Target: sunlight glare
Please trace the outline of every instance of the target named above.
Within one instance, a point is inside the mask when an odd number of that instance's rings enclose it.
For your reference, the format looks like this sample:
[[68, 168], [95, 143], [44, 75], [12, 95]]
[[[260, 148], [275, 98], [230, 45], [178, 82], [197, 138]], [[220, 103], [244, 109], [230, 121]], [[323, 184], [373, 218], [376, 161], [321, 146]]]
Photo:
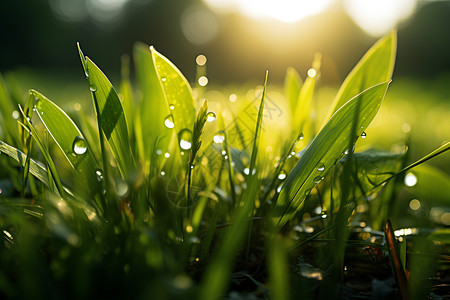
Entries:
[[363, 1], [359, 0], [344, 0], [344, 5], [345, 9], [349, 15], [358, 25], [360, 27], [370, 35], [375, 36], [379, 36], [387, 32], [396, 26], [399, 22], [408, 18], [414, 11], [417, 0], [367, 0]]
[[294, 23], [306, 17], [320, 13], [329, 5], [332, 0], [317, 0], [313, 1], [305, 0], [276, 0], [278, 1], [270, 0], [203, 0], [212, 8], [223, 10], [226, 9], [228, 10], [233, 7], [244, 15], [253, 18], [259, 18], [268, 17], [286, 23]]

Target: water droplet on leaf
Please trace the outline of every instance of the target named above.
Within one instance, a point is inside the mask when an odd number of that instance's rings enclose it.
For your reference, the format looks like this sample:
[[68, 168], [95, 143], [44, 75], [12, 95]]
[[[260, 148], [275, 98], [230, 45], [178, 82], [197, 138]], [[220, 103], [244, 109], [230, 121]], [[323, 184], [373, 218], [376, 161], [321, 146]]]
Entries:
[[364, 138], [362, 139], [366, 138], [366, 133], [364, 132], [361, 133], [361, 138]]
[[170, 104], [169, 107], [170, 110], [174, 110], [175, 106], [174, 104]]
[[92, 92], [96, 92], [97, 91], [97, 87], [93, 84], [91, 84], [90, 87], [90, 91]]
[[321, 181], [325, 178], [321, 176], [317, 176], [314, 178], [314, 182], [317, 184], [321, 182]]
[[205, 119], [209, 122], [213, 122], [216, 118], [216, 114], [213, 112], [211, 111], [207, 113], [207, 118]]
[[316, 167], [318, 171], [322, 172], [323, 171], [325, 170], [325, 165], [321, 162], [319, 162]]
[[79, 155], [84, 154], [87, 150], [87, 146], [85, 141], [82, 137], [78, 136], [76, 136], [73, 142], [72, 148], [74, 153]]
[[278, 175], [278, 179], [280, 180], [284, 180], [287, 176], [286, 172], [283, 170], [282, 169]]
[[182, 129], [179, 133], [178, 136], [180, 148], [184, 149], [182, 150], [187, 150], [191, 149], [192, 145], [192, 133], [190, 130], [186, 129]]
[[166, 127], [172, 129], [170, 128], [174, 128], [175, 124], [174, 123], [173, 117], [171, 114], [169, 115], [165, 118], [164, 123]]
[[225, 140], [225, 133], [223, 131], [219, 131], [219, 133], [218, 131], [214, 137], [213, 136], [213, 141], [216, 143], [223, 143]]

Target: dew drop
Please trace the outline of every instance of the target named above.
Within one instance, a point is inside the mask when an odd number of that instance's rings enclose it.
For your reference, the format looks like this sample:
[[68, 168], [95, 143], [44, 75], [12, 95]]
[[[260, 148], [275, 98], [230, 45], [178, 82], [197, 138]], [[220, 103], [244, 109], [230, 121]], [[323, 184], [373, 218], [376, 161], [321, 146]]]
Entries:
[[312, 189], [307, 189], [305, 192], [305, 196], [308, 196], [310, 194], [311, 190]]
[[321, 182], [321, 181], [325, 178], [321, 176], [317, 176], [314, 178], [314, 182], [317, 184]]
[[163, 171], [160, 172], [161, 176], [165, 176], [165, 172]]
[[87, 146], [85, 141], [82, 137], [78, 136], [76, 136], [73, 142], [72, 148], [74, 153], [79, 155], [84, 154], [87, 150]]
[[181, 149], [182, 148], [183, 150], [187, 150], [191, 149], [192, 145], [192, 133], [190, 130], [186, 129], [182, 129], [178, 134], [179, 144]]
[[248, 167], [243, 169], [244, 174], [249, 175], [250, 173], [250, 171]]
[[161, 80], [163, 82], [167, 81], [167, 78], [166, 77], [162, 77]]
[[225, 140], [225, 135], [224, 131], [220, 131], [215, 134], [217, 135], [214, 135], [213, 140], [216, 143], [223, 143]]
[[207, 118], [205, 119], [209, 122], [213, 122], [216, 118], [216, 114], [213, 112], [211, 111], [207, 113]]
[[170, 156], [170, 153], [167, 152], [163, 155], [167, 158], [171, 157]]
[[316, 167], [318, 171], [322, 172], [323, 171], [325, 170], [325, 165], [321, 162], [319, 162]]
[[175, 105], [174, 104], [170, 104], [169, 107], [170, 110], [174, 110], [175, 109]]
[[161, 155], [162, 154], [162, 150], [158, 149], [157, 148], [156, 153], [157, 155]]
[[172, 129], [170, 128], [174, 128], [175, 124], [174, 123], [173, 117], [171, 114], [169, 115], [165, 118], [164, 123], [166, 127]]
[[283, 185], [281, 185], [277, 187], [277, 193], [280, 193], [282, 189]]
[[228, 153], [224, 150], [222, 150], [221, 154], [222, 152], [222, 156], [223, 154], [224, 156]]
[[283, 170], [282, 169], [278, 175], [278, 179], [280, 180], [284, 180], [287, 176], [286, 172]]
[[103, 175], [103, 171], [101, 169], [97, 169], [95, 172], [97, 180], [98, 181], [100, 182], [103, 181], [104, 176]]
[[307, 72], [307, 74], [310, 78], [314, 78], [317, 74], [317, 72], [314, 68], [310, 68]]
[[91, 84], [90, 87], [90, 91], [92, 92], [96, 92], [97, 91], [97, 87], [93, 84]]
[[300, 137], [299, 135], [298, 140], [303, 140], [304, 136], [303, 133], [300, 133]]
[[366, 138], [366, 133], [364, 132], [361, 133], [361, 138], [364, 138], [362, 139]]

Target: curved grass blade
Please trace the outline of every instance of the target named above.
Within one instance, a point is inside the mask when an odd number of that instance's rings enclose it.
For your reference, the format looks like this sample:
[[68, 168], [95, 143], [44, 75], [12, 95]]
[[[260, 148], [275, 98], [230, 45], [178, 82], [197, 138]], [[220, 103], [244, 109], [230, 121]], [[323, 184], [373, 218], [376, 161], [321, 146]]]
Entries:
[[356, 113], [358, 113], [356, 131], [357, 137], [367, 128], [377, 113], [387, 90], [390, 81], [376, 85], [364, 91], [349, 101], [335, 113], [307, 148], [297, 164], [288, 176], [284, 184], [273, 212], [272, 221], [280, 227], [293, 217], [294, 213], [302, 207], [302, 204], [309, 192], [341, 158], [348, 147], [349, 136], [351, 133]]
[[84, 138], [82, 133], [68, 115], [55, 104], [44, 96], [36, 91], [31, 91], [36, 99], [35, 109], [40, 119], [55, 142], [61, 150], [67, 160], [73, 168], [78, 176], [87, 186], [90, 193], [95, 193], [102, 192], [102, 188], [101, 183], [98, 179], [98, 173], [97, 164], [89, 146]]
[[194, 101], [191, 88], [188, 82], [176, 66], [165, 57], [159, 53], [152, 47], [150, 47], [156, 72], [158, 76], [167, 105], [174, 108], [170, 110], [174, 121], [174, 127], [178, 133], [184, 129], [191, 129], [195, 119], [195, 112]]
[[[152, 148], [157, 147], [164, 150], [168, 148], [172, 135], [173, 129], [165, 126], [165, 120], [171, 113], [165, 99], [161, 84], [155, 67], [152, 54], [149, 47], [142, 43], [137, 43], [133, 49], [133, 55], [139, 87], [142, 92], [142, 100], [139, 111], [140, 129], [140, 133], [141, 137], [137, 139], [138, 146], [141, 158], [148, 157], [148, 153], [155, 153], [156, 149]], [[163, 157], [158, 156], [160, 160]]]
[[[19, 109], [23, 117], [24, 123], [18, 122], [24, 129], [24, 130], [29, 132], [33, 138], [40, 149], [42, 154], [46, 160], [48, 172], [53, 179], [59, 194], [64, 200], [67, 200], [61, 181], [55, 166], [52, 158], [46, 145], [42, 141], [34, 128], [31, 123], [31, 119], [22, 109], [19, 104]], [[48, 176], [48, 181], [50, 185], [51, 183], [50, 176]], [[28, 96], [29, 100], [32, 94], [31, 90]]]
[[425, 156], [413, 163], [407, 166], [398, 172], [381, 182], [376, 185], [377, 186], [381, 185], [386, 182], [392, 179], [393, 178], [403, 174], [407, 171], [431, 159], [449, 150], [450, 150], [450, 142], [448, 142], [443, 145]]
[[348, 75], [341, 86], [335, 98], [325, 122], [343, 105], [350, 99], [364, 90], [377, 84], [388, 80], [392, 77], [395, 61], [397, 42], [397, 35], [395, 29], [393, 31], [376, 42], [366, 53]]
[[86, 63], [88, 78], [90, 84], [90, 88], [94, 101], [98, 106], [98, 111], [96, 111], [101, 121], [101, 128], [107, 140], [113, 155], [116, 160], [121, 174], [124, 179], [128, 180], [135, 169], [129, 141], [128, 132], [124, 111], [122, 105], [116, 92], [109, 80], [95, 64], [92, 60], [86, 57]]
[[[50, 188], [49, 180], [48, 179], [49, 177], [47, 168], [41, 163], [30, 158], [29, 165], [29, 172], [45, 185]], [[16, 148], [1, 141], [0, 142], [0, 152], [5, 154], [12, 158], [16, 161], [24, 168], [26, 162], [27, 156], [23, 152]], [[69, 195], [74, 197], [71, 191], [65, 187], [63, 187], [64, 191]]]

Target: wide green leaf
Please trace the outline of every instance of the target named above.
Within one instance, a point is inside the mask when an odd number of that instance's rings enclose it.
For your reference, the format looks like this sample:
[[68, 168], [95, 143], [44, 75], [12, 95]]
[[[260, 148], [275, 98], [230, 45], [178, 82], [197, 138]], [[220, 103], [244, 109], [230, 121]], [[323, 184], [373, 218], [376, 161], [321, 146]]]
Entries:
[[369, 125], [377, 113], [387, 90], [390, 81], [376, 85], [364, 91], [349, 101], [335, 113], [307, 148], [297, 164], [288, 176], [284, 184], [273, 212], [273, 222], [281, 226], [293, 217], [294, 213], [302, 207], [302, 204], [309, 192], [327, 173], [342, 157], [348, 149], [350, 140], [355, 138], [351, 136], [353, 123], [356, 121], [356, 134], [359, 136]]
[[154, 64], [163, 92], [167, 104], [170, 108], [174, 123], [174, 128], [178, 134], [183, 130], [186, 129], [190, 130], [194, 124], [195, 116], [195, 110], [191, 87], [186, 79], [176, 66], [165, 57], [159, 53], [152, 47], [150, 48], [152, 55]]
[[135, 169], [129, 141], [128, 132], [124, 110], [117, 94], [114, 88], [108, 79], [92, 60], [86, 57], [85, 60], [90, 88], [92, 93], [93, 101], [97, 103], [99, 111], [95, 112], [99, 115], [101, 122], [101, 128], [107, 140], [120, 171], [124, 179], [129, 179], [131, 174]]
[[92, 153], [90, 148], [83, 135], [76, 125], [64, 111], [51, 101], [41, 94], [33, 90], [32, 93], [36, 99], [35, 108], [37, 114], [51, 136], [63, 153], [67, 160], [73, 168], [81, 181], [88, 186], [90, 191], [95, 193], [101, 191], [101, 185], [98, 179], [99, 177], [96, 161]]
[[350, 99], [362, 91], [379, 83], [391, 79], [394, 67], [397, 43], [397, 36], [396, 31], [392, 31], [391, 33], [378, 40], [366, 53], [348, 75], [341, 86], [335, 98], [328, 116], [325, 121], [345, 103]]

